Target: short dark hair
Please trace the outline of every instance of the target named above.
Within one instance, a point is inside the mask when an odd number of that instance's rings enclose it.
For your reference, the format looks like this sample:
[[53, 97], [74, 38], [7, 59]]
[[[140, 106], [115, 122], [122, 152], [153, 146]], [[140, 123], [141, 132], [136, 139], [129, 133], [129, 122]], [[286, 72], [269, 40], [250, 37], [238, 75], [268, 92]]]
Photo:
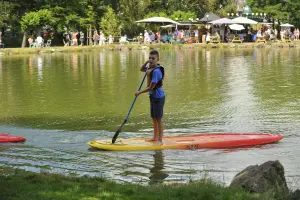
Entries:
[[158, 59], [159, 57], [159, 52], [157, 50], [153, 50], [148, 54], [153, 55], [157, 55]]

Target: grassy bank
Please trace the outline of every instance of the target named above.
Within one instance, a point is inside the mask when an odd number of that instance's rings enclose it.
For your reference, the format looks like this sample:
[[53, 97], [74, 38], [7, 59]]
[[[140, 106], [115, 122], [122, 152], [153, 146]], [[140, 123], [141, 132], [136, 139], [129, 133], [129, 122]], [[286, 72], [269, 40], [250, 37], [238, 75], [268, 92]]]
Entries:
[[160, 43], [148, 45], [140, 44], [130, 44], [122, 45], [118, 44], [99, 46], [72, 46], [66, 47], [60, 46], [56, 47], [36, 48], [10, 48], [0, 49], [0, 56], [11, 55], [35, 54], [51, 53], [72, 52], [86, 52], [105, 49], [108, 50], [127, 50], [154, 49], [183, 49], [187, 48], [188, 49], [192, 48], [199, 49], [224, 48], [271, 48], [276, 47], [281, 48], [300, 47], [300, 41], [295, 41], [291, 43], [279, 42], [269, 42], [265, 44], [263, 43], [231, 43], [209, 44], [196, 43], [192, 44], [168, 44]]
[[264, 200], [262, 199], [271, 200], [267, 195], [262, 196], [250, 194], [240, 190], [232, 189], [227, 189], [219, 185], [206, 180], [194, 182], [188, 184], [144, 186], [133, 184], [118, 184], [101, 178], [81, 177], [66, 177], [61, 175], [49, 174], [41, 174], [22, 171], [24, 170], [15, 170], [1, 169], [0, 167], [0, 183], [1, 187], [0, 192], [0, 199], [5, 200], [67, 200], [119, 200], [154, 200], [158, 199], [167, 200], [191, 199], [204, 200]]

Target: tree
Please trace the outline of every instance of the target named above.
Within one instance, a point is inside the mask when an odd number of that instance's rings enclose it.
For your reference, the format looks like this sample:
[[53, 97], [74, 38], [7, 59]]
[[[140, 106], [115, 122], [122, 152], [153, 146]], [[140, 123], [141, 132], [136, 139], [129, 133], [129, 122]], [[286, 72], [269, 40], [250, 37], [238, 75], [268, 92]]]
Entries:
[[105, 35], [110, 35], [115, 36], [119, 35], [119, 29], [120, 23], [118, 17], [115, 13], [113, 9], [110, 6], [109, 8], [108, 6], [107, 11], [101, 19], [100, 26], [102, 29]]
[[8, 24], [11, 20], [13, 13], [14, 8], [15, 10], [16, 4], [4, 1], [3, 1], [1, 2], [0, 3], [0, 28], [1, 28], [8, 25]]
[[87, 12], [86, 17], [80, 18], [80, 25], [85, 28], [87, 28], [90, 24], [92, 27], [96, 27], [97, 17], [97, 16], [96, 12], [95, 12], [93, 7], [89, 5], [88, 7], [88, 11]]
[[144, 18], [150, 4], [150, 0], [120, 0], [119, 3], [119, 10], [118, 14], [119, 14], [122, 28], [124, 32], [128, 35], [135, 35], [143, 29], [143, 27], [137, 24], [135, 21], [140, 20]]
[[46, 9], [42, 9], [36, 12], [30, 12], [25, 15], [22, 17], [20, 22], [22, 31], [26, 31], [30, 29], [32, 29], [38, 31], [43, 27], [41, 26], [51, 26], [58, 20], [53, 17], [52, 12]]
[[217, 9], [219, 9], [219, 5], [221, 5], [217, 3], [217, 0], [168, 0], [167, 2], [167, 6], [170, 13], [172, 13], [175, 11], [180, 10], [186, 12], [190, 11], [195, 13], [198, 18], [202, 17], [207, 12], [213, 12]]
[[197, 18], [197, 16], [195, 12], [187, 11], [186, 12], [179, 10], [176, 11], [172, 13], [174, 14], [171, 15], [171, 19], [180, 21], [186, 21], [190, 19], [190, 18], [195, 19]]
[[[115, 22], [118, 18], [118, 27], [130, 37], [144, 30], [145, 25], [136, 23], [135, 21], [154, 16], [161, 16], [184, 21], [190, 18], [202, 18], [206, 12], [212, 12], [218, 14], [222, 17], [226, 17], [228, 13], [236, 13], [236, 0], [19, 0], [7, 1], [0, 1], [0, 28], [10, 26], [10, 31], [15, 35], [21, 34], [21, 25], [24, 29], [36, 31], [42, 27], [51, 24], [57, 34], [63, 33], [65, 29], [74, 30], [79, 30], [83, 28], [89, 28], [90, 25], [97, 30], [101, 25], [105, 31], [116, 34], [116, 26]], [[300, 25], [300, 0], [247, 0], [246, 2], [254, 12], [263, 13], [267, 13], [267, 19], [272, 22], [277, 19], [281, 22], [288, 22], [297, 26]], [[43, 13], [39, 10], [48, 10], [43, 14], [52, 13], [46, 17], [42, 17]], [[108, 12], [107, 5], [111, 5], [112, 9]], [[105, 14], [110, 16], [109, 18], [103, 17]], [[55, 19], [55, 23], [50, 21]]]
[[153, 12], [149, 12], [143, 17], [145, 18], [156, 17], [154, 16], [159, 17], [164, 17], [168, 18], [169, 17], [167, 13], [163, 11], [155, 12], [154, 10]]
[[227, 17], [227, 13], [235, 13], [237, 9], [237, 6], [234, 0], [229, 0], [231, 1], [227, 1], [226, 4], [222, 4], [222, 7], [221, 8], [216, 10], [215, 13], [219, 15], [221, 17]]
[[52, 12], [46, 9], [42, 9], [36, 12], [30, 12], [25, 15], [21, 18], [20, 25], [21, 23], [21, 28], [24, 33], [22, 45], [22, 48], [24, 48], [26, 43], [26, 32], [31, 29], [32, 30], [33, 30], [37, 33], [35, 34], [40, 34], [40, 31], [43, 26], [48, 26], [50, 27], [58, 20], [53, 17]]
[[286, 20], [288, 15], [287, 8], [285, 1], [281, 0], [248, 0], [247, 3], [252, 9], [253, 12], [262, 13], [267, 13], [267, 17], [269, 20], [274, 19], [276, 19], [280, 21], [285, 20]]
[[288, 20], [290, 20], [290, 24], [291, 23], [297, 27], [299, 27], [300, 25], [300, 11], [299, 13], [300, 7], [300, 2], [298, 1], [288, 1], [286, 5], [287, 6], [287, 10], [291, 13], [288, 16]]

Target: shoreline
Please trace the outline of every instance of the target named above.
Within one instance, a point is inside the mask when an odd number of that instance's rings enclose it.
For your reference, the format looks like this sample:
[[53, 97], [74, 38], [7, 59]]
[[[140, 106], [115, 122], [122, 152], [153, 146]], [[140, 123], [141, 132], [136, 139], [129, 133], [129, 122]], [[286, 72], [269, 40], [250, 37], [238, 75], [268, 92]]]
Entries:
[[0, 193], [1, 198], [13, 200], [16, 199], [26, 199], [30, 200], [49, 199], [63, 200], [68, 199], [78, 200], [87, 199], [107, 199], [111, 200], [116, 199], [137, 200], [139, 199], [150, 200], [163, 200], [196, 199], [205, 199], [209, 200], [228, 199], [259, 200], [266, 199], [270, 200], [273, 199], [271, 195], [267, 193], [263, 194], [251, 194], [240, 189], [225, 187], [226, 186], [214, 182], [209, 179], [201, 179], [197, 181], [192, 181], [186, 184], [180, 184], [174, 183], [166, 185], [167, 184], [156, 184], [144, 186], [142, 185], [131, 183], [119, 183], [100, 177], [91, 177], [87, 176], [79, 177], [66, 176], [58, 174], [27, 172], [29, 171], [6, 168], [0, 168], [0, 182], [2, 186]]
[[112, 51], [117, 50], [115, 51], [128, 50], [135, 50], [158, 49], [166, 49], [164, 50], [173, 49], [203, 49], [208, 50], [216, 48], [218, 49], [237, 48], [235, 49], [244, 48], [251, 49], [258, 48], [295, 48], [300, 47], [300, 39], [299, 41], [295, 41], [287, 43], [288, 42], [278, 42], [256, 43], [230, 43], [208, 44], [199, 43], [185, 44], [166, 44], [162, 43], [148, 44], [125, 44], [127, 45], [118, 44], [98, 46], [70, 46], [66, 47], [62, 46], [58, 46], [39, 48], [10, 48], [0, 49], [0, 56], [21, 55], [32, 54], [58, 53], [81, 52], [88, 52], [98, 50], [103, 50], [103, 49]]

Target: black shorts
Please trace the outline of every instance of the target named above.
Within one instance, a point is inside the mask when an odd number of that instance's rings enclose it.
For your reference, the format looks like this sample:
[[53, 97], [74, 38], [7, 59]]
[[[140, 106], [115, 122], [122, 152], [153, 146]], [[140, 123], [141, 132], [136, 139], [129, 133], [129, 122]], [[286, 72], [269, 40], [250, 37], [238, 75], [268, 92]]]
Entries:
[[150, 96], [150, 113], [152, 118], [161, 119], [163, 116], [163, 110], [165, 101], [165, 97], [159, 98], [155, 98]]

